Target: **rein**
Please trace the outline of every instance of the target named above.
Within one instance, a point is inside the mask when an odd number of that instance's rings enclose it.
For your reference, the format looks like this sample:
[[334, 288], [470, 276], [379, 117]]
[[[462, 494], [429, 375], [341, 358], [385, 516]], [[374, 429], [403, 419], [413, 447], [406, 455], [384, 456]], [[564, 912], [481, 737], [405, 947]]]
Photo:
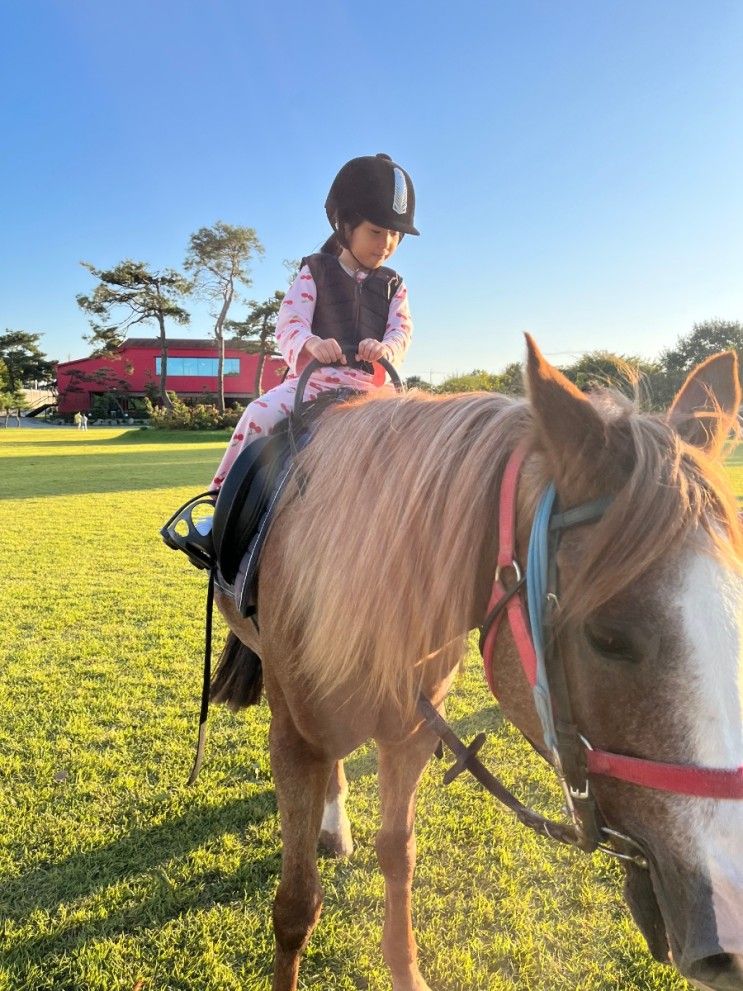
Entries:
[[601, 519], [611, 503], [611, 497], [605, 497], [559, 513], [554, 484], [549, 485], [538, 503], [529, 541], [525, 576], [516, 557], [516, 512], [518, 483], [527, 452], [523, 445], [517, 448], [507, 462], [500, 490], [499, 519], [499, 549], [493, 585], [485, 619], [480, 629], [480, 646], [486, 679], [491, 692], [496, 695], [493, 668], [494, 649], [504, 616], [508, 617], [511, 632], [542, 728], [548, 759], [558, 776], [570, 820], [569, 824], [550, 822], [523, 806], [480, 762], [477, 753], [485, 739], [482, 733], [468, 748], [422, 695], [418, 706], [427, 723], [453, 751], [458, 759], [444, 778], [447, 784], [466, 768], [526, 825], [541, 834], [590, 852], [597, 849], [646, 869], [648, 862], [640, 845], [630, 837], [608, 827], [602, 819], [593, 796], [590, 777], [603, 776], [648, 788], [689, 796], [717, 799], [743, 799], [743, 769], [714, 769], [642, 759], [593, 748], [574, 722], [566, 674], [553, 629], [558, 603], [557, 551], [562, 531]]

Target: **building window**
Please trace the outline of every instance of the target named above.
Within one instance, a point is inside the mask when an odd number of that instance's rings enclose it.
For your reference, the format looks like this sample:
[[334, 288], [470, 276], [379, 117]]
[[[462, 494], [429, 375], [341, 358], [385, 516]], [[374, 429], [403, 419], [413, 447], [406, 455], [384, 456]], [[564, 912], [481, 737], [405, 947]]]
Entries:
[[[218, 373], [218, 358], [188, 357], [169, 357], [167, 363], [167, 378], [176, 377], [216, 377]], [[240, 371], [240, 358], [225, 358], [224, 363], [224, 376], [239, 375]], [[160, 375], [161, 365], [161, 359], [158, 355], [155, 360], [156, 374]]]

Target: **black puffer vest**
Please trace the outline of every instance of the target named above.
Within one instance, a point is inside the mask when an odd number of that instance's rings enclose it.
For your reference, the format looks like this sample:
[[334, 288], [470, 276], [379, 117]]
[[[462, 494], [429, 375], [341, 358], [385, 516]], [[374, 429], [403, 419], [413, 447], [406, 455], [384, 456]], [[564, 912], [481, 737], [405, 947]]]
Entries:
[[401, 277], [391, 268], [381, 267], [371, 271], [363, 281], [359, 282], [342, 268], [336, 256], [325, 253], [317, 253], [302, 259], [302, 266], [308, 265], [317, 289], [312, 326], [312, 333], [324, 339], [335, 338], [342, 347], [355, 345], [366, 337], [382, 340], [387, 326], [390, 303], [402, 282]]

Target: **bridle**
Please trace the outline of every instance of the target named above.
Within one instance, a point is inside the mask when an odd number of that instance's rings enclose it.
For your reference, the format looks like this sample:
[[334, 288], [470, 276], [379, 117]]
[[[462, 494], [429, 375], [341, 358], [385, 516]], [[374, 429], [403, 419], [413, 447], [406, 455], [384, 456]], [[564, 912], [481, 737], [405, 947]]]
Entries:
[[570, 822], [554, 824], [526, 808], [483, 767], [476, 755], [485, 738], [481, 735], [468, 747], [459, 740], [428, 700], [421, 698], [419, 706], [428, 724], [457, 755], [457, 762], [447, 775], [449, 780], [467, 768], [526, 825], [540, 833], [588, 852], [599, 849], [617, 858], [647, 868], [647, 857], [638, 841], [606, 825], [596, 803], [590, 779], [600, 776], [670, 793], [714, 799], [743, 799], [743, 767], [731, 770], [666, 763], [594, 749], [574, 719], [566, 672], [555, 631], [559, 600], [557, 554], [561, 535], [568, 529], [600, 520], [613, 501], [609, 496], [560, 512], [554, 484], [548, 485], [539, 502], [530, 534], [525, 575], [516, 556], [516, 521], [518, 484], [528, 448], [520, 445], [507, 461], [500, 489], [498, 558], [487, 614], [479, 632], [486, 679], [492, 692], [496, 694], [493, 670], [494, 649], [503, 618], [507, 615], [512, 635], [542, 728], [547, 758], [558, 776]]

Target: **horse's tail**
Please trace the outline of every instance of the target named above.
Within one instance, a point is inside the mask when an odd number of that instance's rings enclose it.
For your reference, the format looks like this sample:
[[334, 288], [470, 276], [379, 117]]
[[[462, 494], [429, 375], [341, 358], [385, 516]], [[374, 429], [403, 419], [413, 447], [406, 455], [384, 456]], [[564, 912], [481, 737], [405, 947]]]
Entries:
[[210, 688], [210, 697], [213, 702], [226, 704], [228, 708], [234, 712], [246, 707], [260, 702], [262, 693], [263, 679], [261, 659], [253, 650], [241, 642], [235, 634], [230, 631], [223, 649]]

